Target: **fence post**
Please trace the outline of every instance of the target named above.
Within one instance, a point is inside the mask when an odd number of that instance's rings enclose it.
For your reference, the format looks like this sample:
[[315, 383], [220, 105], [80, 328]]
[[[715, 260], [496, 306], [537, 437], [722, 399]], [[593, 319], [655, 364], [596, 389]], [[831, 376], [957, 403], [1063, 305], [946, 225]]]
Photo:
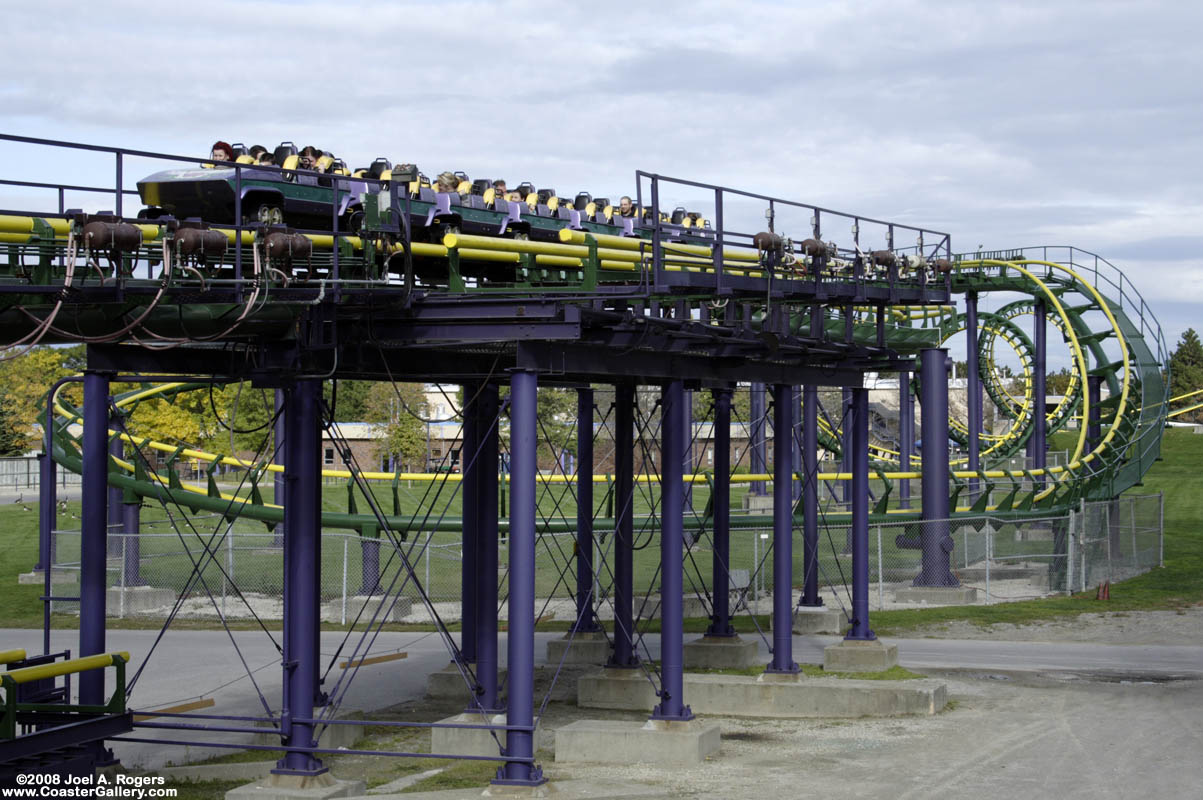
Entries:
[[426, 591], [430, 594], [430, 569], [431, 547], [431, 542], [433, 534], [433, 531], [428, 531], [426, 545], [424, 549], [425, 561], [425, 583]]
[[989, 546], [989, 536], [987, 533], [987, 556], [985, 559], [985, 601], [986, 605], [991, 605], [990, 580], [990, 569]]
[[1072, 595], [1073, 590], [1074, 568], [1074, 560], [1075, 556], [1074, 549], [1077, 532], [1075, 522], [1075, 512], [1071, 509], [1069, 512], [1069, 533], [1067, 537], [1067, 567], [1065, 593], [1067, 596]]
[[880, 524], [876, 526], [877, 534], [878, 580], [879, 611], [884, 609], [884, 590], [883, 586], [884, 572], [883, 559], [882, 536], [882, 527]]
[[341, 624], [346, 625], [347, 596], [347, 571], [348, 549], [348, 537], [343, 535], [342, 581], [341, 594], [342, 598], [341, 615]]
[[1159, 493], [1159, 523], [1158, 527], [1159, 539], [1159, 566], [1164, 568], [1164, 491]]
[[122, 534], [121, 539], [121, 561], [122, 567], [120, 570], [119, 611], [118, 617], [124, 619], [124, 613], [126, 589], [126, 571], [124, 568], [126, 561], [126, 549], [128, 545], [128, 536]]
[[1137, 536], [1136, 513], [1136, 498], [1131, 498], [1129, 502], [1131, 511], [1129, 515], [1131, 531], [1132, 551], [1132, 559], [1134, 568], [1139, 569], [1139, 556], [1137, 550]]

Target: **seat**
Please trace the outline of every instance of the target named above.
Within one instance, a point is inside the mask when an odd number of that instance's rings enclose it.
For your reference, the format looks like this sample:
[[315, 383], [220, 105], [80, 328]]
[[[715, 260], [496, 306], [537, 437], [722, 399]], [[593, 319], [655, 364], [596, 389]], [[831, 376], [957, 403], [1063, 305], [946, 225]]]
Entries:
[[555, 196], [555, 189], [546, 188], [537, 190], [539, 198], [539, 202], [546, 205], [550, 205], [549, 200]]
[[298, 155], [298, 148], [291, 142], [285, 141], [275, 148], [273, 155], [273, 161], [275, 165], [283, 167], [286, 159], [290, 156]]
[[492, 186], [490, 179], [475, 179], [471, 185], [470, 194], [476, 196], [483, 196], [486, 190]]
[[432, 203], [436, 202], [437, 195], [431, 187], [427, 185], [428, 186], [420, 186], [418, 192], [418, 198], [420, 201]]
[[578, 211], [584, 211], [587, 205], [591, 202], [592, 198], [590, 194], [586, 192], [581, 192], [576, 195], [573, 204], [573, 208]]
[[434, 196], [434, 206], [429, 211], [424, 224], [428, 227], [431, 225], [437, 216], [445, 215], [449, 215], [451, 203], [452, 193], [436, 193]]
[[509, 226], [513, 223], [521, 222], [522, 203], [515, 201], [506, 201], [505, 204], [506, 217], [502, 221], [499, 227], [498, 234], [504, 234]]
[[521, 198], [526, 198], [528, 195], [536, 192], [534, 185], [530, 182], [522, 182], [517, 186], [516, 190]]
[[391, 171], [392, 165], [388, 159], [384, 158], [376, 158], [367, 169], [367, 177], [374, 179], [380, 180], [383, 173], [387, 171]]
[[674, 224], [681, 225], [686, 216], [686, 210], [682, 207], [677, 207], [672, 211], [670, 221]]
[[247, 147], [241, 143], [233, 143], [231, 148], [236, 160], [237, 158], [245, 155], [249, 155]]

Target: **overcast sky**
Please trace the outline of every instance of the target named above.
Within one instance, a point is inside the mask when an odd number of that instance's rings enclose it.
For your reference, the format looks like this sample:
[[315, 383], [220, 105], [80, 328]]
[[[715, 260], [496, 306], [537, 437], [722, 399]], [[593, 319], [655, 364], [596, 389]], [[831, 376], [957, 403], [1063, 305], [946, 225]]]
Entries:
[[[1203, 148], [1203, 6], [1193, 2], [1011, 2], [655, 3], [207, 2], [202, 5], [45, 1], [6, 8], [7, 41], [0, 55], [2, 131], [184, 154], [205, 154], [214, 138], [273, 146], [283, 138], [332, 150], [356, 167], [379, 155], [417, 163], [429, 175], [445, 169], [615, 197], [632, 190], [636, 168], [730, 186], [951, 232], [954, 250], [1068, 243], [1099, 253], [1121, 266], [1158, 314], [1172, 348], [1186, 326], [1203, 328]], [[6, 177], [36, 180], [111, 180], [109, 162], [0, 143]], [[34, 197], [1, 192], [5, 208]]]

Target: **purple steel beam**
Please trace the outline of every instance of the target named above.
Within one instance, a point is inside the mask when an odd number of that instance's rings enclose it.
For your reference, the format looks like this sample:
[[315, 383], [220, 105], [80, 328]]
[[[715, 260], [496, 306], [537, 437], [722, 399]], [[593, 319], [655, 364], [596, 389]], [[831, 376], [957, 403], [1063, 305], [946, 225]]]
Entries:
[[498, 474], [499, 444], [498, 431], [499, 395], [497, 383], [486, 383], [481, 388], [477, 402], [477, 439], [479, 443], [476, 474], [476, 485], [478, 494], [476, 531], [477, 537], [476, 560], [479, 570], [476, 593], [476, 673], [478, 684], [478, 702], [483, 709], [498, 711], [502, 709], [498, 696], [498, 557], [499, 535], [498, 512]]
[[732, 395], [732, 389], [716, 389], [713, 393], [715, 409], [714, 420], [714, 468], [712, 494], [712, 564], [713, 612], [706, 636], [731, 637], [737, 635], [730, 623], [730, 579], [729, 574], [730, 554], [730, 426]]
[[778, 383], [773, 387], [774, 417], [773, 547], [773, 648], [772, 659], [765, 672], [773, 673], [797, 673], [799, 668], [792, 658], [792, 633], [793, 501], [790, 489], [793, 475], [794, 429], [794, 410], [793, 387]]
[[123, 586], [138, 586], [143, 584], [140, 574], [140, 520], [141, 498], [131, 491], [123, 491], [122, 516], [123, 523], [122, 552], [123, 559], [122, 574]]
[[56, 478], [56, 469], [52, 456], [52, 446], [49, 441], [50, 435], [48, 430], [44, 437], [44, 452], [38, 454], [39, 476], [39, 560], [34, 570], [51, 569], [53, 562], [53, 554], [51, 550], [52, 533], [56, 525], [57, 488], [55, 484]]
[[[901, 370], [898, 374], [899, 386], [899, 435], [900, 471], [907, 472], [911, 471], [911, 458], [915, 447], [914, 426], [914, 399], [911, 389], [911, 372]], [[899, 508], [909, 509], [911, 505], [911, 482], [908, 477], [899, 481]]]
[[[694, 420], [694, 392], [687, 389], [684, 393], [685, 412], [683, 416], [683, 441], [682, 446], [683, 452], [682, 467], [684, 475], [692, 475], [694, 467], [693, 438]], [[684, 485], [683, 494], [683, 507], [686, 512], [693, 510], [693, 485], [690, 481]]]
[[914, 586], [958, 586], [959, 582], [950, 570], [950, 555], [953, 543], [949, 533], [950, 504], [949, 500], [948, 425], [948, 351], [943, 348], [928, 348], [920, 352], [922, 423], [922, 525], [920, 538], [922, 566], [920, 574], [914, 581]]
[[594, 393], [591, 388], [577, 389], [577, 505], [576, 624], [578, 632], [594, 632], [600, 630], [594, 611], [593, 585], [595, 580], [593, 519], [594, 503], [593, 479], [594, 465], [594, 442], [593, 419]]
[[851, 404], [848, 427], [852, 430], [851, 442], [852, 486], [852, 593], [851, 626], [845, 638], [849, 640], [872, 640], [876, 638], [869, 625], [869, 565], [868, 542], [869, 489], [868, 426], [868, 390], [863, 388], [851, 389]]
[[686, 413], [683, 383], [679, 380], [666, 383], [662, 390], [662, 444], [660, 568], [661, 572], [660, 600], [661, 604], [661, 677], [660, 702], [653, 710], [651, 718], [658, 720], [685, 721], [693, 718], [690, 708], [683, 703], [683, 571], [684, 525], [682, 454], [685, 443], [681, 441]]
[[[1047, 325], [1046, 321], [1047, 305], [1043, 299], [1038, 299], [1035, 304], [1033, 344], [1034, 348], [1033, 381], [1033, 430], [1030, 438], [1033, 469], [1042, 469], [1046, 467], [1047, 439], [1046, 378], [1047, 372]], [[1044, 486], [1046, 481], [1040, 479], [1037, 485]]]
[[[79, 651], [81, 657], [103, 653], [105, 649], [106, 582], [108, 501], [108, 467], [109, 455], [107, 431], [109, 421], [108, 408], [110, 378], [108, 374], [87, 370], [84, 377], [84, 420], [82, 466], [82, 484]], [[81, 704], [104, 704], [104, 676], [102, 670], [92, 670], [79, 674], [79, 700]]]
[[818, 409], [818, 388], [814, 385], [805, 385], [803, 390], [802, 459], [803, 487], [803, 590], [800, 605], [807, 607], [819, 607], [824, 605], [818, 589], [818, 550], [819, 546], [818, 523], [818, 469], [817, 460], [818, 444], [817, 431]]
[[635, 386], [624, 383], [615, 386], [615, 410], [614, 414], [615, 458], [614, 474], [615, 524], [613, 547], [613, 599], [614, 609], [613, 652], [609, 666], [632, 667], [639, 663], [634, 646], [633, 577], [634, 426]]
[[[968, 470], [975, 472], [980, 471], [980, 438], [983, 421], [982, 388], [979, 372], [978, 345], [978, 293], [970, 290], [966, 297], [966, 373], [968, 416]], [[975, 498], [978, 492], [979, 480], [974, 478], [969, 481], [970, 498]]]
[[320, 618], [319, 585], [314, 579], [320, 568], [319, 550], [321, 499], [321, 380], [302, 379], [296, 381], [286, 397], [287, 452], [284, 522], [284, 619], [283, 699], [281, 714], [281, 730], [285, 755], [272, 771], [279, 774], [314, 775], [326, 771], [320, 760], [304, 749], [316, 747], [313, 724], [293, 719], [312, 719], [318, 678], [319, 643], [315, 621]]
[[791, 480], [791, 496], [796, 501], [801, 498], [802, 490], [802, 482], [796, 478], [803, 462], [801, 439], [803, 391], [801, 385], [793, 387], [791, 395], [791, 404], [794, 422], [792, 434], [793, 449], [792, 466], [795, 475]]
[[[850, 428], [847, 422], [852, 411], [852, 397], [850, 388], [844, 387], [841, 392], [842, 421], [841, 426], [841, 452], [839, 468], [840, 472], [847, 473], [851, 471], [851, 458], [850, 453], [853, 443]], [[847, 480], [841, 480], [841, 501], [845, 504], [849, 503], [852, 496], [851, 482]]]
[[511, 449], [512, 465], [510, 489], [508, 644], [508, 698], [507, 723], [510, 727], [503, 754], [509, 759], [498, 770], [494, 784], [537, 786], [545, 782], [541, 769], [533, 764], [534, 738], [530, 730], [533, 720], [536, 509], [536, 449], [538, 438], [537, 407], [537, 374], [529, 371], [514, 371], [511, 375]]
[[[749, 446], [750, 470], [753, 474], [764, 474], [767, 469], [767, 445], [765, 427], [765, 385], [761, 383], [752, 383], [750, 389], [750, 442]], [[750, 493], [754, 495], [764, 495], [766, 491], [765, 481], [755, 481], [751, 484]]]
[[463, 385], [464, 400], [462, 418], [461, 464], [462, 476], [460, 489], [462, 529], [461, 590], [461, 646], [460, 655], [464, 662], [476, 662], [476, 618], [479, 606], [477, 599], [478, 556], [477, 533], [479, 519], [477, 507], [479, 490], [477, 457], [479, 449], [479, 384], [467, 383]]

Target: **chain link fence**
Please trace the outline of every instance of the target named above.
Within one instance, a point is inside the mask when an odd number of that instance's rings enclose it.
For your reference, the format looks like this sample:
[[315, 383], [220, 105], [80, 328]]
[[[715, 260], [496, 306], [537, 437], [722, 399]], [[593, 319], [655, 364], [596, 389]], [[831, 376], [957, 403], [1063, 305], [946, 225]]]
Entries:
[[[961, 585], [977, 589], [976, 604], [1042, 597], [1133, 577], [1163, 563], [1163, 498], [1155, 494], [1082, 505], [1068, 514], [1019, 521], [987, 515], [942, 520], [871, 524], [869, 532], [870, 603], [876, 609], [917, 607], [926, 603], [898, 594], [922, 575], [940, 577], [929, 563], [926, 573], [921, 543], [929, 536], [948, 554], [950, 573]], [[283, 612], [283, 552], [280, 534], [254, 522], [201, 515], [187, 518], [176, 532], [167, 520], [145, 521], [139, 534], [127, 535], [114, 528], [109, 534], [107, 614], [113, 617], [249, 620], [280, 620]], [[460, 620], [463, 553], [459, 531], [430, 531], [397, 542], [339, 532], [323, 533], [318, 591], [322, 622], [346, 624], [383, 618], [395, 622], [423, 623]], [[727, 573], [733, 612], [768, 613], [772, 605], [772, 529], [733, 527]], [[536, 544], [536, 613], [540, 619], [573, 620], [576, 574], [575, 533], [541, 534]], [[830, 607], [850, 606], [851, 528], [835, 522], [819, 526], [818, 579]], [[710, 533], [688, 531], [683, 580], [687, 616], [709, 615], [714, 589]], [[635, 612], [641, 618], [658, 617], [660, 535], [658, 528], [636, 525], [634, 558]], [[599, 618], [612, 620], [613, 534], [607, 530], [596, 533], [594, 594]], [[80, 533], [66, 530], [55, 532], [55, 572], [78, 575]], [[506, 619], [508, 543], [503, 537], [498, 558], [499, 617]], [[794, 528], [794, 587], [803, 582], [801, 528]], [[54, 601], [52, 612], [78, 613], [78, 601]], [[56, 582], [54, 595], [75, 597], [79, 587]], [[418, 582], [410, 578], [404, 563], [409, 563]]]

